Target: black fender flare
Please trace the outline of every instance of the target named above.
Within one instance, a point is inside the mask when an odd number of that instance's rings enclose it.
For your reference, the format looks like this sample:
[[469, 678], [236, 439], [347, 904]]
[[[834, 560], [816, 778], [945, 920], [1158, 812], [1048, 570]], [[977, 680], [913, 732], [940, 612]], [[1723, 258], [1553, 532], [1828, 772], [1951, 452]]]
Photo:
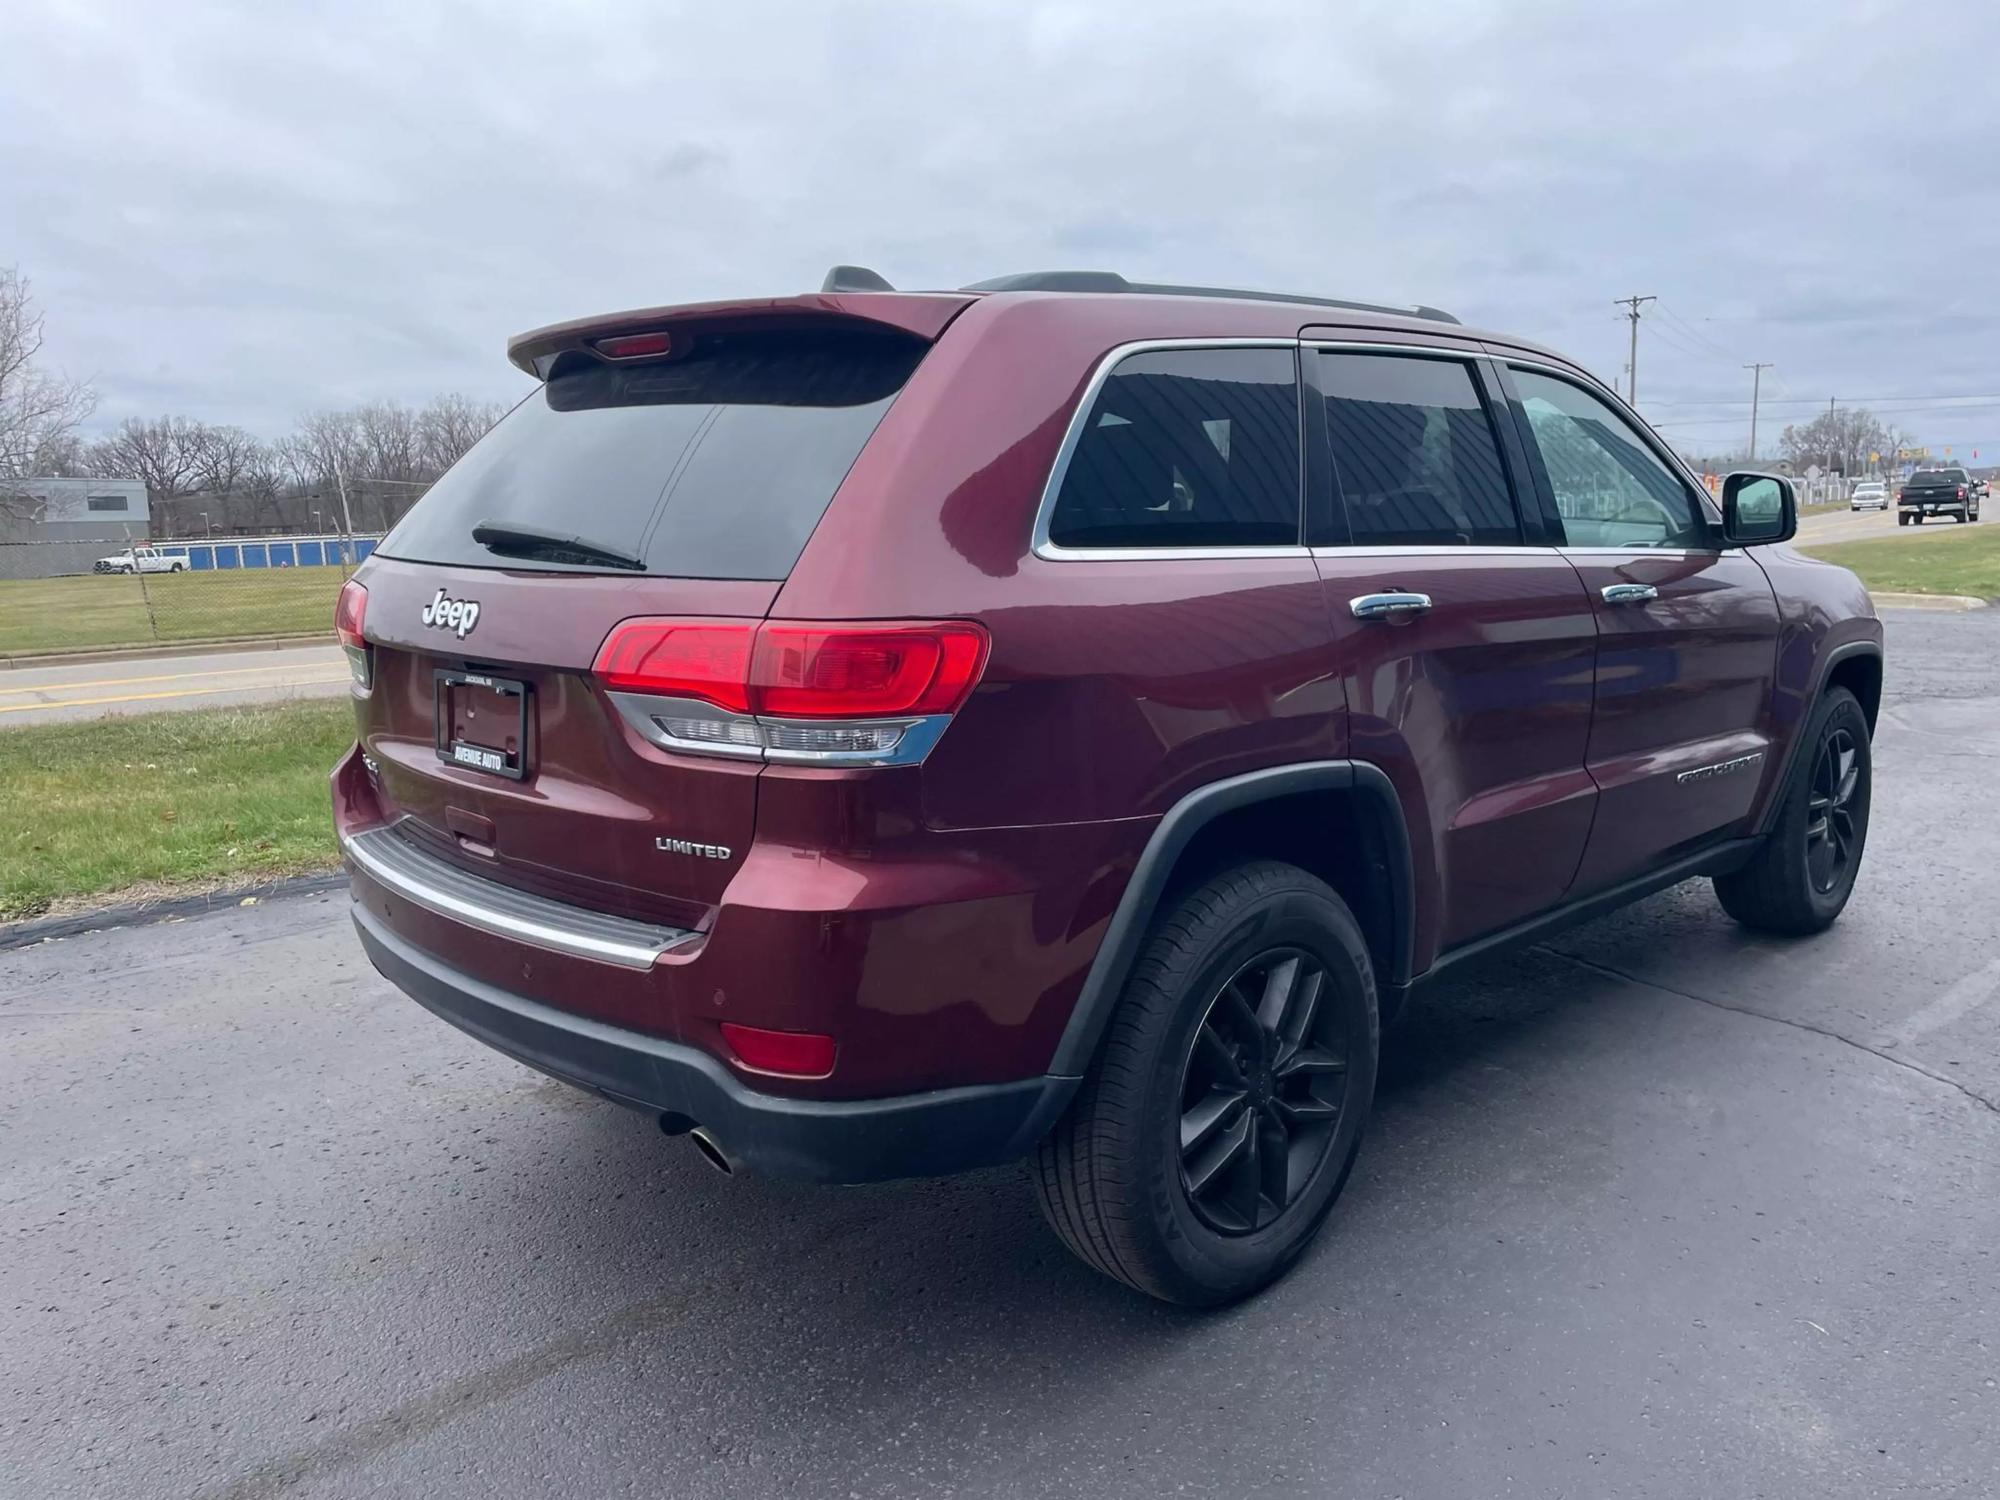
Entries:
[[1769, 834], [1781, 810], [1784, 794], [1800, 754], [1813, 709], [1825, 692], [1834, 667], [1842, 661], [1861, 656], [1872, 656], [1879, 661], [1884, 655], [1880, 641], [1864, 638], [1844, 642], [1825, 651], [1815, 665], [1809, 689], [1802, 698], [1798, 721], [1782, 754], [1778, 771], [1756, 825], [1757, 835]]
[[1337, 791], [1353, 794], [1368, 808], [1383, 836], [1392, 883], [1390, 972], [1381, 977], [1384, 989], [1405, 986], [1410, 978], [1414, 936], [1414, 887], [1407, 827], [1395, 787], [1383, 769], [1367, 761], [1325, 760], [1269, 768], [1215, 781], [1183, 796], [1160, 820], [1143, 850], [1108, 925], [1047, 1071], [1054, 1076], [1079, 1077], [1086, 1071], [1124, 987], [1179, 860], [1196, 834], [1217, 817], [1258, 802], [1310, 792]]

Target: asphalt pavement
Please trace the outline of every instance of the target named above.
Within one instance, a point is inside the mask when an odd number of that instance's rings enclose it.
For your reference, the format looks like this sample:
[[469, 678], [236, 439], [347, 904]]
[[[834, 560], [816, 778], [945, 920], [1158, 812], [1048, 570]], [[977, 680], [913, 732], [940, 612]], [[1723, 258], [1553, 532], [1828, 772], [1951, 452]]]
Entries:
[[643, 1119], [542, 1080], [437, 1022], [372, 975], [346, 923], [344, 896], [283, 901], [0, 955], [0, 1493], [10, 1496], [395, 1497], [1134, 1496], [1991, 1496], [2000, 1465], [2000, 951], [1993, 940], [2000, 809], [1986, 779], [2000, 750], [2000, 611], [1892, 616], [1872, 834], [1856, 898], [1833, 932], [1798, 943], [1742, 933], [1697, 882], [1459, 978], [1427, 996], [1387, 1050], [1376, 1124], [1329, 1230], [1289, 1279], [1246, 1306], [1204, 1318], [1155, 1305], [1091, 1274], [1058, 1249], [1015, 1171], [861, 1189], [815, 1189], [718, 1175]]
[[1911, 540], [1930, 540], [1976, 532], [1990, 521], [2000, 520], [2000, 512], [1982, 511], [1981, 521], [1962, 524], [1952, 517], [1932, 517], [1921, 526], [1898, 526], [1896, 509], [1893, 505], [1885, 510], [1853, 511], [1847, 508], [1807, 513], [1801, 516], [1797, 540], [1800, 546], [1899, 537]]
[[39, 666], [0, 671], [0, 728], [113, 715], [334, 696], [344, 693], [351, 677], [339, 647], [328, 642], [269, 649], [218, 649], [212, 654], [122, 658], [75, 664]]

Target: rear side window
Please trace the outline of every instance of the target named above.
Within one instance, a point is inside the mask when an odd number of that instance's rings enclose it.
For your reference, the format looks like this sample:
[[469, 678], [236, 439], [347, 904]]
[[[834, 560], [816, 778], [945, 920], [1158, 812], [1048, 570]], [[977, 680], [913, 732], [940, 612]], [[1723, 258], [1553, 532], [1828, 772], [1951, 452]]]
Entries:
[[552, 571], [603, 571], [585, 564], [497, 555], [472, 539], [475, 525], [508, 525], [568, 535], [639, 558], [649, 573], [684, 578], [785, 579], [846, 473], [928, 346], [899, 336], [795, 334], [706, 335], [684, 356], [654, 363], [610, 364], [584, 354], [565, 356], [540, 390], [523, 401], [441, 478], [381, 545], [385, 556], [447, 564]]
[[1123, 359], [1104, 383], [1086, 418], [1063, 478], [1049, 525], [1049, 540], [1066, 548], [1259, 546], [1294, 545], [1300, 541], [1298, 406], [1295, 355], [1290, 349], [1199, 349], [1142, 353]]
[[1521, 541], [1518, 517], [1490, 420], [1467, 364], [1447, 359], [1327, 351], [1320, 354], [1320, 376], [1334, 470], [1355, 546], [1514, 545]]

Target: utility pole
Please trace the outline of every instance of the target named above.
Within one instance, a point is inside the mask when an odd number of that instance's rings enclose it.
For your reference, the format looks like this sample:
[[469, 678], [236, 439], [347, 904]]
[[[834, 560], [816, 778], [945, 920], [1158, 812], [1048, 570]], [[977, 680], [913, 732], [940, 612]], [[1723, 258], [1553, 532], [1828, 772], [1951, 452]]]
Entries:
[[1771, 367], [1771, 362], [1754, 362], [1743, 367], [1753, 369], [1753, 394], [1749, 446], [1749, 459], [1754, 462], [1757, 455], [1758, 412], [1762, 369]]
[[1636, 409], [1636, 358], [1637, 336], [1641, 305], [1658, 299], [1653, 295], [1635, 295], [1624, 299], [1614, 299], [1614, 304], [1627, 307], [1631, 326], [1630, 349], [1630, 361], [1628, 365], [1628, 403]]
[[353, 528], [343, 473], [340, 467], [336, 465], [334, 471], [341, 508], [344, 529], [346, 537], [341, 548], [344, 565], [352, 562], [350, 549], [352, 545]]

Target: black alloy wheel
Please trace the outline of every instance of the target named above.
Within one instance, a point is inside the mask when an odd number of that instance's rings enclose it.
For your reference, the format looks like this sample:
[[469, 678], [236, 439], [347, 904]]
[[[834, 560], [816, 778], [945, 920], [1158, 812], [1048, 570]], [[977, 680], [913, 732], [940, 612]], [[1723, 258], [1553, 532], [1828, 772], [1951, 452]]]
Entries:
[[1832, 892], [1845, 874], [1858, 845], [1854, 800], [1860, 783], [1859, 748], [1850, 730], [1835, 726], [1819, 746], [1808, 802], [1805, 831], [1807, 868], [1815, 890], [1823, 895]]
[[1348, 1069], [1342, 1026], [1332, 1007], [1320, 1004], [1329, 977], [1321, 963], [1299, 948], [1272, 949], [1244, 963], [1220, 988], [1194, 1034], [1182, 1074], [1179, 1127], [1180, 1182], [1191, 1206], [1202, 1222], [1223, 1235], [1246, 1235], [1269, 1226], [1304, 1194], [1326, 1162], [1347, 1101]]

